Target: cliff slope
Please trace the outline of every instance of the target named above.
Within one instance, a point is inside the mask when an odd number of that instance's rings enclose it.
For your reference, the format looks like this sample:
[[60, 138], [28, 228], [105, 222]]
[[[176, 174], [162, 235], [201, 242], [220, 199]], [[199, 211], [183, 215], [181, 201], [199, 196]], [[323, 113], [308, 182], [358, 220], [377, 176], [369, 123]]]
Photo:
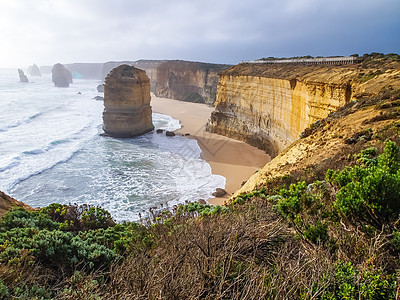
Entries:
[[397, 86], [400, 73], [399, 63], [373, 66], [362, 64], [343, 66], [317, 66], [250, 64], [243, 63], [233, 67], [221, 73], [218, 86], [217, 99], [215, 103], [215, 112], [213, 112], [207, 127], [209, 131], [245, 141], [266, 151], [274, 157], [296, 140], [306, 127], [346, 104], [363, 96], [374, 95], [385, 86]]
[[9, 196], [1, 191], [0, 192], [0, 217], [2, 217], [6, 212], [15, 207], [21, 207], [25, 209], [25, 210], [32, 211], [33, 209], [32, 207], [28, 205]]

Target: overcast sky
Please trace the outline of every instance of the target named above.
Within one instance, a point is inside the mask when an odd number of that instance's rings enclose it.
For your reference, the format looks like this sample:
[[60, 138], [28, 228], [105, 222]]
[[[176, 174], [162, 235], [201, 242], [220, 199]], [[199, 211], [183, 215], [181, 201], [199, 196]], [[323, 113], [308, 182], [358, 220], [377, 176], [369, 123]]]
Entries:
[[360, 54], [375, 52], [400, 53], [400, 0], [179, 0], [0, 0], [0, 67], [25, 67], [34, 63], [41, 65], [52, 65], [57, 62], [65, 63], [80, 62], [102, 62], [114, 60], [161, 59], [181, 59], [207, 62], [236, 64], [243, 60], [250, 60], [268, 56], [283, 57], [308, 55], [321, 56]]

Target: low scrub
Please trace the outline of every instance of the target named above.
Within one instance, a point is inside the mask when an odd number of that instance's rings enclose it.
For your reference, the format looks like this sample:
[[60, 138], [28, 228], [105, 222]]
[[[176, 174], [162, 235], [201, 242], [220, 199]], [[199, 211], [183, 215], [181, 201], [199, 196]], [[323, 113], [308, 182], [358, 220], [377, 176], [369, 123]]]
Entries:
[[379, 149], [367, 148], [355, 155], [353, 164], [340, 170], [327, 170], [322, 179], [307, 182], [302, 180], [296, 181], [290, 176], [280, 179], [291, 183], [278, 188], [273, 182], [273, 188], [266, 186], [250, 193], [237, 196], [229, 205], [222, 207], [196, 203], [176, 206], [170, 210], [150, 210], [149, 216], [137, 223], [129, 222], [116, 224], [108, 212], [98, 207], [53, 204], [34, 213], [15, 208], [0, 220], [0, 298], [5, 299], [312, 299], [396, 299], [398, 291], [400, 244], [400, 207], [399, 203], [400, 179], [399, 146], [388, 140], [379, 155]]

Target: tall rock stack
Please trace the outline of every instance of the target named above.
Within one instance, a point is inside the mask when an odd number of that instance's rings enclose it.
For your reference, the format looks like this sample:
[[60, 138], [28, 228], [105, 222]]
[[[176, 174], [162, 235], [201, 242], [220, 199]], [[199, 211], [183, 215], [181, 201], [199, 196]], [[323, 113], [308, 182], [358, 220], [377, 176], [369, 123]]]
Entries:
[[29, 82], [28, 78], [27, 77], [24, 73], [23, 70], [19, 69], [18, 70], [20, 81], [21, 82]]
[[35, 64], [34, 63], [32, 67], [31, 65], [30, 71], [30, 75], [33, 76], [41, 76], [41, 73], [39, 67]]
[[73, 82], [72, 79], [72, 75], [70, 71], [63, 65], [59, 63], [58, 63], [53, 66], [52, 71], [52, 82], [53, 80], [55, 86], [58, 87], [69, 87], [69, 84]]
[[115, 137], [132, 137], [140, 135], [155, 129], [152, 123], [152, 110], [150, 104], [151, 97], [150, 94], [150, 82], [149, 78], [144, 71], [128, 65], [122, 65], [113, 69], [106, 77], [104, 91], [104, 104], [105, 108], [103, 114], [103, 129], [106, 134]]

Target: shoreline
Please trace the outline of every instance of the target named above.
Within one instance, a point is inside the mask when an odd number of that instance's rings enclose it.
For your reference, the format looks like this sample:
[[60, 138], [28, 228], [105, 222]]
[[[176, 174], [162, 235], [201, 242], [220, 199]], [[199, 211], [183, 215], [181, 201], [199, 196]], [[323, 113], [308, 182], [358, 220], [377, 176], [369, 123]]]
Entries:
[[246, 143], [213, 133], [206, 132], [205, 126], [214, 107], [205, 104], [193, 103], [170, 99], [157, 97], [152, 93], [150, 104], [154, 113], [159, 113], [168, 115], [180, 121], [181, 128], [174, 131], [181, 135], [189, 134], [187, 138], [194, 138], [197, 142], [202, 151], [201, 156], [211, 167], [213, 174], [220, 175], [226, 178], [226, 182], [225, 189], [227, 193], [224, 197], [212, 198], [206, 200], [213, 205], [223, 205], [226, 200], [230, 198], [233, 193], [241, 187], [242, 183], [271, 160], [270, 156], [263, 151]]

